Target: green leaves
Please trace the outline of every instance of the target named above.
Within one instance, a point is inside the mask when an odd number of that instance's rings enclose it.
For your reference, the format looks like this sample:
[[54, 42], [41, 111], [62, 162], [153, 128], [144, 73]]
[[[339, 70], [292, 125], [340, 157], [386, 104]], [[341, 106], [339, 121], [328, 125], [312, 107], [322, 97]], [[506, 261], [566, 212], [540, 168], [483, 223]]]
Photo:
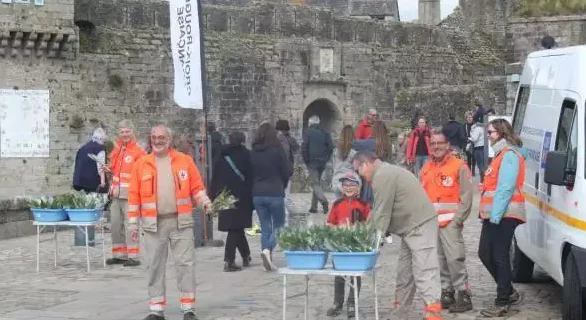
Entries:
[[220, 194], [216, 197], [212, 203], [212, 210], [214, 214], [214, 215], [218, 215], [221, 211], [225, 210], [236, 209], [235, 205], [239, 200], [233, 196], [230, 192], [225, 189], [223, 189]]
[[82, 191], [73, 191], [71, 192], [51, 197], [30, 198], [26, 201], [30, 208], [51, 209], [99, 209], [103, 208], [108, 199], [107, 200], [107, 195], [103, 194], [93, 193], [87, 194]]
[[369, 222], [352, 225], [332, 226], [323, 225], [307, 227], [290, 227], [284, 228], [280, 231], [279, 240], [279, 244], [283, 250], [300, 251], [321, 251], [344, 252], [369, 252], [375, 249], [376, 243], [376, 234], [375, 230]]

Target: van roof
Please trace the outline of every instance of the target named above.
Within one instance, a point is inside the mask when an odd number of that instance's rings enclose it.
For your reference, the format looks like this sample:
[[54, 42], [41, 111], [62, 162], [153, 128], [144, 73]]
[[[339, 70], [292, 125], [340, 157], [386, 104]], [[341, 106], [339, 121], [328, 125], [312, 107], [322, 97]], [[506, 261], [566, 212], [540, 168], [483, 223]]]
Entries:
[[567, 90], [586, 94], [586, 74], [580, 71], [586, 64], [586, 45], [580, 45], [555, 49], [541, 50], [529, 54], [524, 66], [520, 81], [521, 85], [530, 85], [535, 88], [540, 88], [554, 90]]
[[581, 45], [577, 46], [573, 46], [561, 48], [553, 49], [541, 50], [533, 52], [528, 55], [528, 58], [534, 58], [550, 56], [557, 55], [563, 55], [574, 54], [585, 55], [586, 57], [586, 45]]

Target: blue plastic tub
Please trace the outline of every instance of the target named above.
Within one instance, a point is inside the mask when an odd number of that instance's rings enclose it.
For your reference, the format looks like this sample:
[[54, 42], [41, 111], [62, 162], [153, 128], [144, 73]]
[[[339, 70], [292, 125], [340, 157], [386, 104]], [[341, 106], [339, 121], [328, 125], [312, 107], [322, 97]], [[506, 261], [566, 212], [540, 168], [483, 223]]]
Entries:
[[65, 209], [66, 212], [69, 217], [69, 219], [73, 222], [94, 222], [99, 220], [100, 218], [100, 214], [101, 210], [97, 209]]
[[62, 209], [49, 209], [31, 208], [33, 215], [34, 220], [40, 222], [55, 222], [64, 221], [68, 219], [67, 213]]
[[318, 251], [283, 251], [286, 259], [288, 269], [305, 270], [317, 270], [324, 269], [327, 261], [328, 256], [328, 252]]
[[371, 270], [376, 264], [379, 255], [379, 251], [374, 251], [370, 252], [331, 252], [332, 262], [335, 270], [346, 271], [364, 271]]

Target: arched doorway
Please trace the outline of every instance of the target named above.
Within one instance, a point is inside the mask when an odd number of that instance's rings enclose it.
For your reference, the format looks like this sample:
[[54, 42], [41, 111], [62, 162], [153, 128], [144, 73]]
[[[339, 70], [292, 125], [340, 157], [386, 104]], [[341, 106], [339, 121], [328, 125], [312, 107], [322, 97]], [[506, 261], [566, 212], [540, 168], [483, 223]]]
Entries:
[[304, 132], [308, 125], [308, 121], [311, 116], [317, 115], [320, 119], [320, 126], [325, 130], [335, 135], [338, 133], [339, 129], [338, 127], [341, 119], [341, 116], [338, 109], [334, 103], [327, 99], [321, 99], [315, 100], [308, 105], [305, 110], [303, 114], [303, 130]]

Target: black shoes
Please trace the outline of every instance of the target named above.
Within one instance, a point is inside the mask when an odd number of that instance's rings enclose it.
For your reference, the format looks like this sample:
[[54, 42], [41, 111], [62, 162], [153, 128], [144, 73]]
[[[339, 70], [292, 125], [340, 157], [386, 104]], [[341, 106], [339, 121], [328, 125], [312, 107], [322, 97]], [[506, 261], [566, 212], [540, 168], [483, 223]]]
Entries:
[[165, 320], [167, 319], [163, 316], [161, 316], [154, 314], [150, 313], [152, 314], [150, 314], [145, 318], [143, 319], [146, 320]]
[[139, 260], [131, 259], [125, 260], [124, 267], [132, 267], [139, 266], [141, 264]]

